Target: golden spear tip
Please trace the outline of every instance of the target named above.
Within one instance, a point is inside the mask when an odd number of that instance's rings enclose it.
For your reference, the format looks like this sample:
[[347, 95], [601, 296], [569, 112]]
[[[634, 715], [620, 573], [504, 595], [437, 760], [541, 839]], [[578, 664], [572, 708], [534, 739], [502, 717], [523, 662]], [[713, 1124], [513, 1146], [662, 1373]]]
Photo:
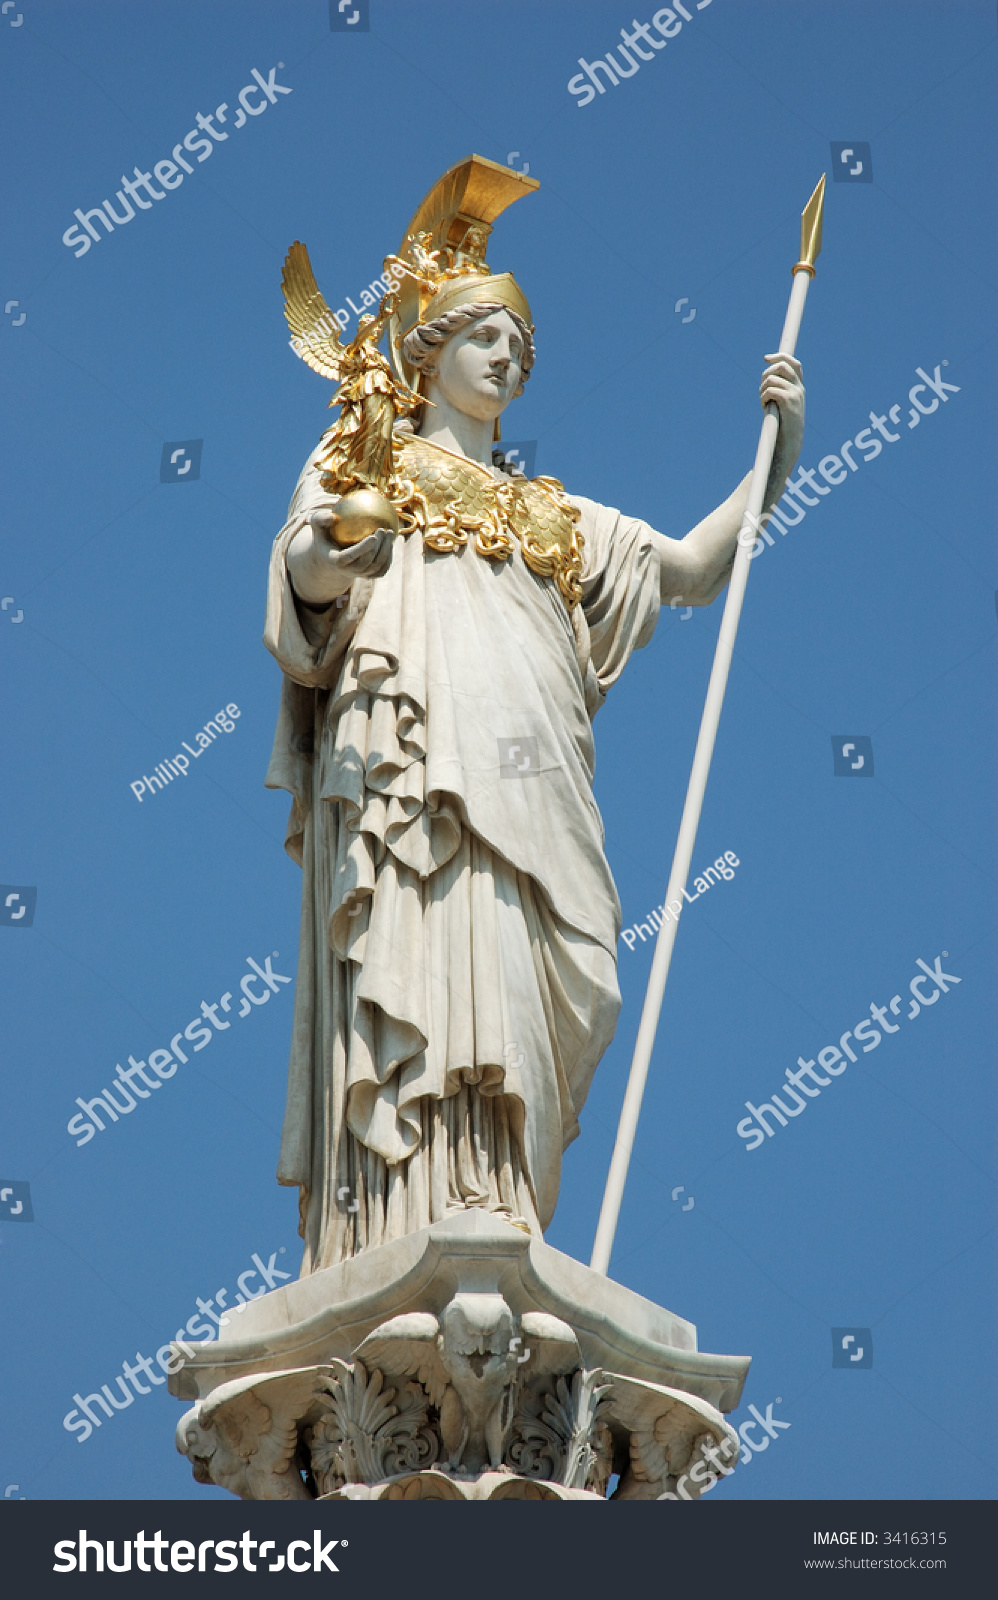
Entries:
[[802, 213], [801, 222], [801, 242], [799, 267], [809, 269], [812, 276], [814, 271], [814, 263], [821, 250], [825, 179], [823, 173]]

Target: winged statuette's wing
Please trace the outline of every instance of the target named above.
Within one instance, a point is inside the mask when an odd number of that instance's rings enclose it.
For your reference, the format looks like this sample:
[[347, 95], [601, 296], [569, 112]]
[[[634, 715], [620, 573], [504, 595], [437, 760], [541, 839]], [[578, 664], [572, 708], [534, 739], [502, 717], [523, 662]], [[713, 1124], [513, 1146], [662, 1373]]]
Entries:
[[416, 1312], [397, 1316], [376, 1327], [356, 1349], [355, 1355], [370, 1371], [377, 1367], [384, 1375], [399, 1376], [415, 1375], [427, 1391], [433, 1404], [439, 1406], [450, 1381], [439, 1355], [437, 1340], [439, 1325], [433, 1314]]
[[282, 270], [282, 283], [286, 319], [292, 334], [291, 347], [308, 365], [322, 376], [338, 381], [343, 354], [339, 324], [318, 288], [305, 245], [296, 240], [289, 249]]

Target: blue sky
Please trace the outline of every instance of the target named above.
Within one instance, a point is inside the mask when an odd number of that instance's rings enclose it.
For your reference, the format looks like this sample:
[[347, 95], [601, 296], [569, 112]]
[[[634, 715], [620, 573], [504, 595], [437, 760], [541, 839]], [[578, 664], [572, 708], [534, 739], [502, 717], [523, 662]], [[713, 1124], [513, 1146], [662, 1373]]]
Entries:
[[[753, 1355], [745, 1399], [792, 1425], [711, 1498], [990, 1498], [998, 1482], [981, 1421], [993, 1416], [994, 992], [993, 661], [994, 223], [982, 200], [993, 180], [995, 7], [986, 1], [714, 0], [633, 76], [580, 107], [567, 82], [633, 25], [624, 4], [371, 2], [369, 32], [331, 32], [327, 0], [145, 0], [143, 6], [27, 0], [0, 25], [7, 144], [3, 348], [6, 382], [0, 650], [6, 729], [0, 879], [38, 890], [33, 925], [2, 926], [5, 1059], [0, 1178], [29, 1182], [35, 1222], [0, 1221], [0, 1322], [7, 1400], [0, 1438], [0, 1485], [30, 1498], [204, 1498], [171, 1442], [180, 1405], [156, 1387], [82, 1443], [61, 1424], [74, 1402], [159, 1346], [259, 1257], [297, 1272], [296, 1195], [274, 1182], [291, 1015], [289, 984], [224, 1032], [130, 1116], [78, 1149], [65, 1124], [130, 1053], [141, 1060], [264, 959], [293, 975], [301, 878], [282, 850], [287, 800], [262, 788], [278, 701], [279, 671], [260, 643], [267, 555], [303, 461], [327, 422], [328, 387], [289, 352], [278, 287], [284, 251], [302, 237], [331, 304], [358, 298], [435, 177], [470, 152], [528, 167], [542, 187], [497, 223], [489, 260], [518, 274], [537, 323], [538, 365], [504, 432], [537, 443], [536, 470], [678, 536], [728, 493], [752, 463], [762, 356], [778, 342], [804, 201], [828, 170], [825, 242], [799, 345], [808, 391], [807, 467], [899, 405], [899, 433], [755, 560], [693, 866], [732, 850], [741, 865], [684, 915], [611, 1270], [618, 1280], [697, 1323], [702, 1349]], [[627, 926], [662, 901], [721, 605], [667, 615], [597, 717], [597, 790]], [[624, 1011], [570, 1151], [550, 1243], [587, 1261], [652, 949], [619, 947]], [[173, 190], [77, 257], [62, 235], [135, 169], [148, 170], [223, 101], [230, 135]], [[898, 993], [898, 1027], [752, 1151], [735, 1126], [795, 1068]], [[241, 714], [169, 789], [138, 802], [130, 786], [229, 703]], [[960, 983], [911, 1018], [909, 981], [943, 953]], [[831, 738], [844, 733], [872, 739], [874, 777], [834, 777]], [[871, 1329], [873, 1368], [833, 1369], [832, 1328]], [[164, 442], [204, 440], [198, 481], [160, 482]], [[831, 182], [831, 142], [870, 145], [873, 182]], [[917, 367], [957, 387], [909, 428]], [[233, 111], [253, 72], [292, 91], [252, 94], [238, 131]]]

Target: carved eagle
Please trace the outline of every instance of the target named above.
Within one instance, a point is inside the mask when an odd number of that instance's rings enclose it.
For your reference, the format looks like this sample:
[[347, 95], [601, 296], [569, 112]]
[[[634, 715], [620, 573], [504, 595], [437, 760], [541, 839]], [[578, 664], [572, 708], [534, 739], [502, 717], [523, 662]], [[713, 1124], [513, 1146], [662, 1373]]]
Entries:
[[568, 1373], [580, 1364], [577, 1338], [567, 1324], [545, 1313], [529, 1312], [517, 1320], [500, 1295], [463, 1293], [456, 1295], [438, 1319], [430, 1313], [417, 1312], [395, 1317], [373, 1330], [355, 1352], [358, 1359], [387, 1373], [416, 1376], [440, 1411], [441, 1438], [451, 1466], [479, 1472], [486, 1464], [499, 1468], [512, 1422], [519, 1380], [540, 1373]]

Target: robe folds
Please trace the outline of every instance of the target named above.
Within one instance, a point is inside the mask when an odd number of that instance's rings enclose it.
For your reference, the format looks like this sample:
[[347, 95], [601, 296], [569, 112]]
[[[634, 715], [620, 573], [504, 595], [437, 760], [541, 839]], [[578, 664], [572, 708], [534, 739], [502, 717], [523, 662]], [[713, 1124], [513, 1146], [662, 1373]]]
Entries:
[[470, 543], [451, 554], [427, 549], [418, 534], [396, 538], [387, 574], [355, 581], [347, 595], [324, 610], [306, 607], [295, 596], [287, 571], [287, 550], [315, 506], [328, 503], [311, 462], [303, 472], [271, 559], [265, 641], [285, 673], [268, 783], [293, 795], [285, 848], [303, 868], [302, 918], [287, 1102], [277, 1178], [299, 1188], [304, 1275], [436, 1221], [458, 1207], [483, 1206], [538, 1234], [549, 1223], [557, 1199], [562, 1151], [573, 1138], [595, 1067], [613, 1035], [620, 1002], [615, 970], [620, 911], [592, 789], [594, 754], [591, 720], [634, 649], [649, 641], [660, 609], [659, 570], [648, 525], [580, 498], [584, 600], [570, 613], [553, 580], [530, 571], [518, 546], [506, 561], [487, 560]]

